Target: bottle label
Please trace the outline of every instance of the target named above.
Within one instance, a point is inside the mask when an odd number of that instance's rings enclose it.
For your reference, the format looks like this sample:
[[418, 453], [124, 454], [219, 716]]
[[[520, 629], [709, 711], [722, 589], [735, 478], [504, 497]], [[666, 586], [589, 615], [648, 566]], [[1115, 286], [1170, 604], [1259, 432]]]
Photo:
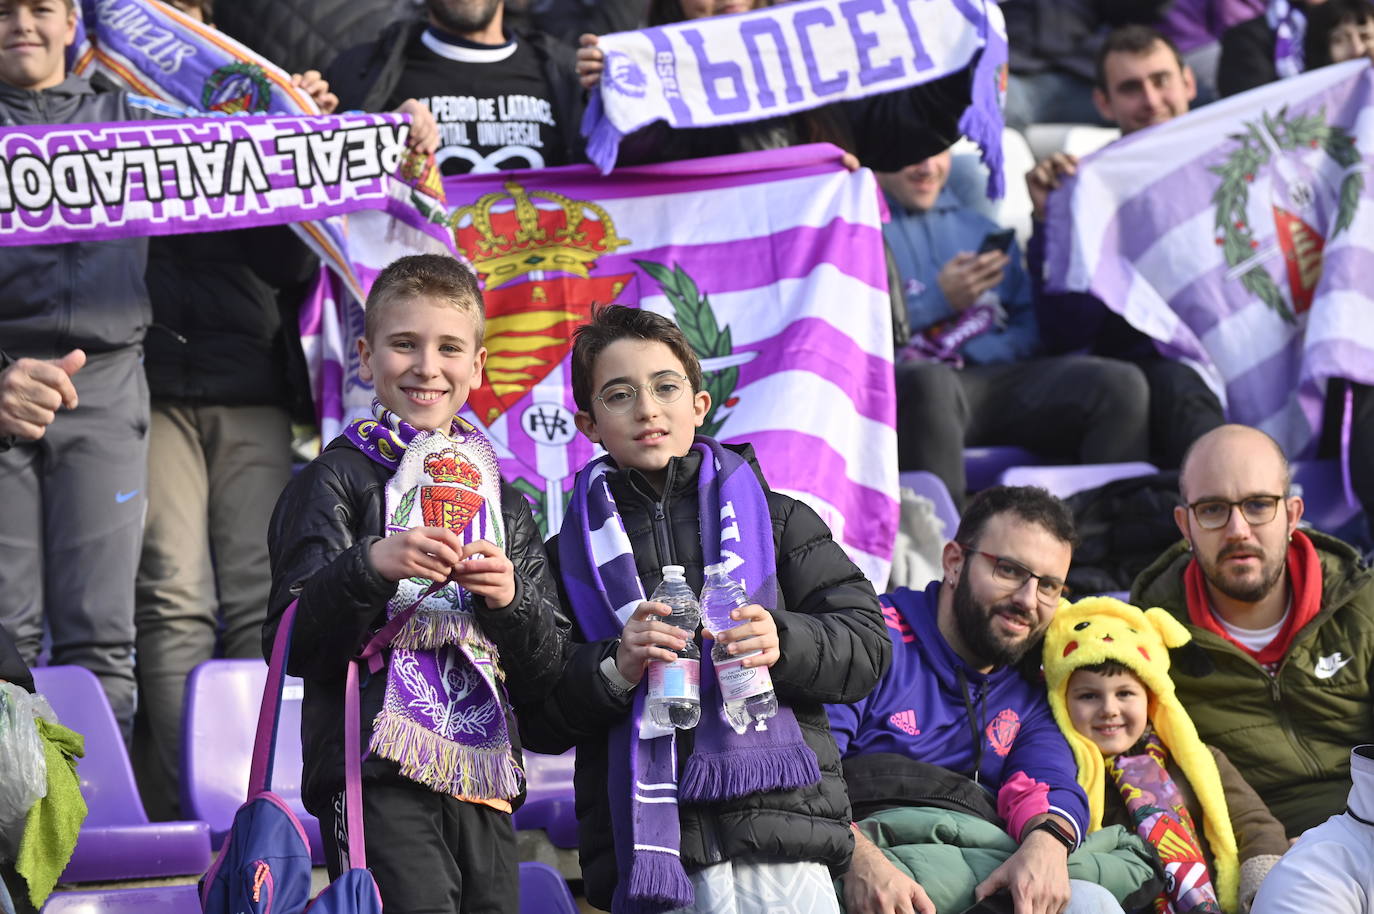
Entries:
[[764, 666], [743, 667], [742, 663], [746, 658], [756, 656], [762, 652], [756, 651], [749, 654], [716, 663], [714, 667], [717, 679], [720, 686], [723, 700], [727, 702], [743, 700], [772, 690], [771, 678], [768, 668]]
[[672, 662], [655, 662], [649, 665], [649, 697], [659, 699], [699, 699], [700, 661], [695, 659], [680, 658]]

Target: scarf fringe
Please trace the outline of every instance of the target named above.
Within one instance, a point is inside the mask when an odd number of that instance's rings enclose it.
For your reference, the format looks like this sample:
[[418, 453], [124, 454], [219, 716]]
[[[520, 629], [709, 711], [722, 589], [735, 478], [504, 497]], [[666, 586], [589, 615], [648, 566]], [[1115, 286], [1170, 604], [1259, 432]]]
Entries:
[[417, 610], [391, 641], [391, 647], [412, 650], [430, 650], [457, 644], [479, 647], [496, 657], [498, 650], [482, 630], [471, 613], [464, 611], [427, 611], [423, 609]]
[[695, 901], [695, 892], [679, 858], [672, 854], [656, 851], [637, 850], [635, 854], [629, 879], [621, 881], [614, 893], [612, 907], [614, 914], [657, 914], [691, 906]]
[[471, 747], [444, 738], [412, 721], [383, 710], [374, 721], [370, 750], [400, 765], [402, 775], [435, 791], [459, 797], [509, 800], [519, 795], [524, 783], [524, 772], [514, 760], [509, 745], [492, 748]]
[[591, 93], [585, 110], [581, 128], [583, 134], [586, 138], [586, 153], [589, 161], [596, 165], [603, 175], [611, 173], [616, 163], [619, 147], [623, 135], [606, 114], [601, 98], [602, 87]]
[[728, 752], [705, 754], [698, 749], [688, 758], [679, 788], [679, 799], [684, 802], [718, 802], [732, 800], [763, 791], [799, 789], [820, 783], [821, 775], [816, 754], [804, 743], [779, 748], [732, 749]]

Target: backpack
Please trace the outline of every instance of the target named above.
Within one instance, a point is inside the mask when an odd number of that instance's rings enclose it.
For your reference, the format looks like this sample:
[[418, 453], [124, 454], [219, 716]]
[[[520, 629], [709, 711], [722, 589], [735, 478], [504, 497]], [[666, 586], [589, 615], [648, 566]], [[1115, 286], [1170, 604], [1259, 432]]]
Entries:
[[1070, 495], [1065, 501], [1072, 512], [1081, 544], [1075, 549], [1067, 583], [1076, 595], [1129, 591], [1136, 576], [1178, 540], [1181, 536], [1173, 518], [1173, 508], [1178, 505], [1178, 472], [1170, 471], [1118, 480]]
[[312, 904], [310, 898], [312, 859], [304, 829], [286, 802], [269, 790], [286, 657], [297, 604], [294, 600], [283, 615], [273, 648], [255, 739], [247, 800], [236, 813], [225, 846], [199, 884], [203, 914], [298, 914], [308, 909], [314, 914], [382, 914], [381, 897], [371, 873], [367, 870], [363, 840], [358, 665], [361, 661], [380, 666], [380, 648], [375, 637], [358, 661], [349, 662], [345, 699], [345, 803], [348, 831], [348, 853], [352, 868], [326, 887]]

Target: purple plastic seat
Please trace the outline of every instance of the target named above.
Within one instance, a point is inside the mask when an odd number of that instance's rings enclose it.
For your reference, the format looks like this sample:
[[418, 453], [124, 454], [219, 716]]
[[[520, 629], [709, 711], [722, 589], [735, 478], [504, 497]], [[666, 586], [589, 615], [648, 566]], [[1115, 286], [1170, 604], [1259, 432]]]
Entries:
[[926, 471], [913, 471], [900, 474], [899, 484], [932, 501], [934, 505], [936, 515], [944, 524], [943, 536], [946, 540], [953, 539], [960, 519], [958, 510], [950, 494], [942, 480], [934, 474]]
[[546, 864], [534, 862], [524, 862], [520, 865], [520, 914], [577, 914], [578, 908], [566, 882], [557, 870]]
[[202, 821], [148, 822], [122, 737], [99, 681], [86, 669], [74, 666], [34, 667], [35, 687], [48, 699], [62, 724], [84, 736], [86, 753], [77, 766], [82, 792], [89, 809], [71, 860], [59, 881], [66, 883], [99, 882], [124, 879], [169, 877], [204, 873], [211, 860], [209, 827]]
[[997, 484], [1002, 473], [1010, 467], [1021, 466], [1031, 466], [1044, 464], [1046, 460], [1030, 451], [1016, 446], [966, 447], [963, 453], [964, 459], [967, 491], [973, 493]]
[[525, 803], [515, 812], [513, 820], [516, 830], [543, 829], [554, 846], [573, 850], [579, 845], [575, 810], [573, 781], [575, 761], [574, 750], [569, 750], [561, 755], [548, 755], [525, 751], [524, 760], [527, 783], [527, 797]]
[[[234, 814], [246, 799], [254, 739], [268, 664], [257, 660], [210, 660], [197, 665], [188, 678], [182, 730], [181, 799], [183, 812], [208, 822], [213, 846], [218, 848], [232, 825]], [[318, 820], [304, 810], [300, 795], [302, 760], [300, 736], [300, 710], [304, 687], [298, 678], [287, 677], [283, 686], [280, 717], [273, 765], [272, 790], [293, 809], [305, 830], [315, 866], [325, 865]]]
[[1158, 473], [1158, 468], [1148, 462], [1132, 462], [1052, 466], [1018, 466], [1009, 468], [1002, 473], [1000, 481], [1003, 485], [1025, 486], [1040, 486], [1061, 498], [1117, 480]]
[[1318, 530], [1327, 533], [1334, 533], [1352, 520], [1362, 510], [1359, 504], [1352, 504], [1346, 500], [1339, 461], [1335, 460], [1315, 460], [1311, 461], [1294, 461], [1291, 466], [1292, 472], [1293, 494], [1300, 495], [1304, 501], [1303, 521]]
[[147, 888], [115, 889], [102, 891], [61, 893], [52, 895], [42, 909], [42, 914], [199, 914], [201, 907], [195, 885], [176, 885]]

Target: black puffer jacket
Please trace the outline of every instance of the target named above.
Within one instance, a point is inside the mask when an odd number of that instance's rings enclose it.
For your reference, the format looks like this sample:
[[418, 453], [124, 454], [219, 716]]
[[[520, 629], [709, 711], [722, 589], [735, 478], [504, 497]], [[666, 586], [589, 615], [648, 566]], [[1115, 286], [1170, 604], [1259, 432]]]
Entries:
[[[384, 529], [385, 489], [390, 473], [340, 436], [292, 480], [277, 503], [268, 533], [273, 582], [263, 636], [264, 653], [269, 656], [281, 615], [293, 599], [299, 599], [286, 671], [306, 680], [301, 725], [304, 762], [302, 793], [307, 808], [318, 816], [328, 809], [331, 797], [343, 789], [343, 701], [347, 662], [385, 621], [385, 607], [397, 585], [382, 578], [371, 564], [368, 551]], [[541, 703], [558, 678], [567, 622], [559, 610], [539, 532], [524, 497], [502, 483], [502, 508], [506, 526], [507, 553], [515, 567], [516, 597], [509, 608], [477, 611], [478, 622], [500, 652], [508, 696], [515, 708]], [[366, 746], [384, 695], [385, 675], [365, 679], [361, 692], [362, 744]], [[372, 755], [362, 765], [363, 780], [401, 779], [396, 764]], [[519, 736], [508, 708], [515, 758], [521, 760]]]
[[344, 49], [374, 37], [391, 22], [412, 17], [417, 5], [416, 0], [234, 0], [215, 4], [215, 23], [217, 27], [289, 72], [303, 72], [310, 69], [321, 70]]
[[155, 400], [221, 406], [285, 405], [288, 400], [287, 349], [299, 347], [299, 336], [292, 326], [284, 326], [277, 289], [303, 284], [319, 261], [286, 225], [253, 229], [163, 236], [151, 240], [146, 280], [153, 307], [153, 322], [145, 344], [145, 365], [151, 397]]
[[[92, 355], [142, 343], [151, 312], [144, 280], [147, 238], [126, 237], [109, 240], [5, 247], [0, 254], [0, 342], [12, 357], [56, 358], [77, 347]], [[72, 75], [56, 87], [38, 91], [22, 90], [0, 82], [0, 127], [148, 120], [155, 114], [131, 102], [125, 92], [97, 92], [87, 80]]]
[[[340, 98], [340, 110], [380, 111], [386, 109], [399, 82], [406, 63], [406, 51], [410, 44], [428, 25], [422, 18], [392, 23], [376, 40], [347, 49], [333, 61], [325, 72], [332, 91]], [[527, 44], [537, 55], [549, 89], [557, 123], [562, 126], [568, 162], [585, 160], [584, 145], [577, 127], [582, 122], [583, 96], [576, 75], [575, 50], [542, 32], [518, 32], [516, 38]]]
[[[852, 849], [849, 803], [823, 703], [856, 701], [869, 693], [890, 663], [891, 649], [873, 587], [833, 540], [829, 530], [809, 506], [783, 495], [766, 490], [777, 557], [779, 604], [774, 614], [779, 634], [781, 659], [770, 671], [780, 701], [793, 710], [806, 742], [818, 756], [823, 780], [813, 788], [757, 794], [724, 805], [680, 807], [682, 860], [691, 869], [747, 855], [824, 862], [837, 874], [847, 868]], [[526, 745], [545, 753], [578, 747], [575, 780], [581, 863], [588, 901], [607, 910], [618, 879], [606, 782], [608, 727], [628, 713], [631, 697], [613, 695], [598, 668], [603, 658], [614, 653], [616, 642], [574, 643], [582, 638], [577, 628], [565, 649], [566, 665], [560, 683], [537, 713], [520, 713]], [[633, 470], [614, 473], [608, 478], [634, 552], [638, 573], [646, 594], [659, 584], [662, 564], [684, 565], [690, 586], [701, 589], [703, 570], [696, 480], [700, 454], [672, 459], [661, 501], [643, 474]], [[691, 755], [692, 731], [679, 731], [679, 760]], [[557, 558], [557, 537], [548, 544], [551, 557]], [[738, 449], [753, 463], [752, 450]]]

